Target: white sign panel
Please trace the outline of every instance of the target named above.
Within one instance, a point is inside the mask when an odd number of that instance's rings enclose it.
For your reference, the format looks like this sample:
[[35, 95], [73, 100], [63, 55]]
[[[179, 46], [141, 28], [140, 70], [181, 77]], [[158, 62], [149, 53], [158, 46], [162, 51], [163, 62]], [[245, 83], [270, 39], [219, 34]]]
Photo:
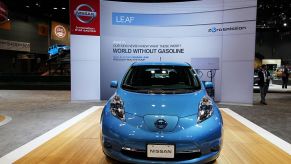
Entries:
[[[248, 1], [250, 0], [217, 0], [189, 1], [173, 3], [137, 3], [111, 1], [103, 0], [101, 3], [101, 65], [101, 99], [108, 99], [115, 91], [109, 87], [110, 81], [115, 80], [120, 80], [128, 68], [133, 62], [148, 61], [159, 61], [184, 62], [191, 63], [191, 59], [198, 59], [202, 58], [207, 59], [213, 59], [213, 61], [208, 60], [204, 60], [204, 64], [213, 69], [220, 69], [216, 71], [215, 80], [215, 99], [222, 102], [246, 104], [252, 104], [252, 96], [253, 64], [255, 48], [256, 13], [257, 5], [256, 0]], [[194, 64], [193, 68], [199, 67], [199, 65]]]
[[195, 69], [208, 70], [219, 70], [219, 58], [191, 58], [191, 64]]

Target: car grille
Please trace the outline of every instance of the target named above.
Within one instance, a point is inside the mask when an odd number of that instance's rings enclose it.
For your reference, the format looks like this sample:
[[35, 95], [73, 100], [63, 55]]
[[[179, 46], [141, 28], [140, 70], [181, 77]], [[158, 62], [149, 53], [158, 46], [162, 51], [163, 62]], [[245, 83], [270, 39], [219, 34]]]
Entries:
[[137, 152], [125, 150], [121, 150], [122, 154], [132, 158], [145, 160], [149, 160], [164, 161], [176, 161], [189, 160], [197, 158], [201, 156], [201, 152], [185, 153], [177, 153], [175, 154], [175, 158], [167, 159], [169, 158], [148, 158], [146, 152]]

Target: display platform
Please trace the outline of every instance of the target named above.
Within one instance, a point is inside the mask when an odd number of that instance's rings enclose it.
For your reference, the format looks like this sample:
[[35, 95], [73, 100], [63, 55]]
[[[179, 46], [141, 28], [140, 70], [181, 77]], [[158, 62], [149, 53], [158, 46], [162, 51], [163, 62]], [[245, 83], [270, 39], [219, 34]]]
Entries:
[[12, 120], [11, 117], [3, 115], [0, 115], [0, 127], [6, 124]]
[[1, 123], [4, 119], [5, 121], [5, 116], [0, 115], [0, 121]]
[[[16, 164], [37, 163], [91, 163], [106, 164], [118, 162], [109, 159], [103, 154], [99, 136], [100, 128], [99, 123], [102, 107], [99, 107], [98, 109], [90, 114], [86, 117], [69, 128], [24, 156], [15, 162]], [[222, 113], [224, 121], [224, 139], [222, 151], [219, 158], [218, 158], [215, 163], [280, 163], [291, 163], [291, 155], [280, 149], [241, 123], [225, 112], [223, 112], [228, 110], [222, 110]]]
[[[287, 89], [282, 89], [282, 85], [274, 84], [270, 84], [268, 91], [268, 92], [281, 93], [291, 93], [291, 87], [289, 84]], [[254, 86], [254, 90], [258, 92], [259, 92], [260, 89], [259, 86]]]

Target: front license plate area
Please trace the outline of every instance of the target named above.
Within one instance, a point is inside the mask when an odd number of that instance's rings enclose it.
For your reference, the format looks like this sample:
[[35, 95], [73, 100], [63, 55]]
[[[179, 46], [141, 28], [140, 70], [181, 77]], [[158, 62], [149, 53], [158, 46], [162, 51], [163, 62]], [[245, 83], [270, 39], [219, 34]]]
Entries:
[[147, 157], [152, 158], [174, 158], [175, 151], [175, 147], [174, 145], [158, 144], [148, 144], [147, 147]]

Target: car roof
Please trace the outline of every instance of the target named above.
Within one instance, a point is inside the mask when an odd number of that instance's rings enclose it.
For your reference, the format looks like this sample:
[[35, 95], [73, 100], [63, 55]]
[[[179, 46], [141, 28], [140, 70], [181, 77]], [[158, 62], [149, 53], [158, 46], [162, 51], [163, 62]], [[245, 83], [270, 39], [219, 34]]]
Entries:
[[54, 44], [49, 47], [58, 46], [67, 46], [63, 44]]
[[136, 62], [131, 65], [133, 66], [148, 66], [146, 65], [153, 66], [158, 65], [173, 66], [189, 66], [191, 65], [185, 62]]

